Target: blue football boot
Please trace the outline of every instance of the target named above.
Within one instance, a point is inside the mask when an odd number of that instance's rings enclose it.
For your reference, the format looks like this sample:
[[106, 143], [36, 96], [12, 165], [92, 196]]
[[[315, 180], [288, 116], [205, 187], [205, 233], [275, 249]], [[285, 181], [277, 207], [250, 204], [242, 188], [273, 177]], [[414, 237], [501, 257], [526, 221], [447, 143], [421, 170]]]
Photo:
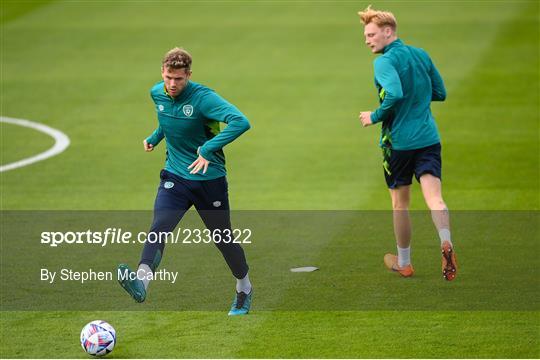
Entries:
[[249, 312], [252, 300], [253, 288], [249, 294], [242, 292], [237, 292], [234, 300], [230, 310], [228, 314], [230, 316], [241, 315], [245, 315]]
[[[132, 280], [127, 276], [133, 273], [129, 267], [125, 264], [119, 264], [117, 275], [119, 284], [128, 292], [135, 301], [141, 303], [145, 301], [146, 295], [146, 290], [142, 281], [136, 278]], [[132, 274], [131, 277], [135, 277]]]

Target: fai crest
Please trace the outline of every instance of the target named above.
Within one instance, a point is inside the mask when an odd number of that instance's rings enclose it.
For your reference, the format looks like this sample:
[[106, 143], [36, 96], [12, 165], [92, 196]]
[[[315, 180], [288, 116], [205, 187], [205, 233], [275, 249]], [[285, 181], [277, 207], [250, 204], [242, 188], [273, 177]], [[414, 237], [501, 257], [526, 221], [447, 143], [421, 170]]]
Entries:
[[182, 109], [183, 113], [188, 117], [189, 117], [193, 114], [193, 110], [194, 110], [192, 105], [184, 105]]
[[166, 181], [164, 184], [164, 188], [167, 189], [172, 189], [170, 188], [174, 187], [174, 183], [169, 181]]

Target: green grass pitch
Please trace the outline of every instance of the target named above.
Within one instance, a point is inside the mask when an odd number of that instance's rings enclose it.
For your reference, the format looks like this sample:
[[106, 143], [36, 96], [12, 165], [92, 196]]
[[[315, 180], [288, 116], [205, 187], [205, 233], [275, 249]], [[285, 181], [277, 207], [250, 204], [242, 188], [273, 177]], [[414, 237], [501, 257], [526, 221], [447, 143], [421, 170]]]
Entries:
[[[208, 1], [167, 2], [1, 1], [1, 115], [40, 122], [66, 132], [72, 143], [63, 154], [35, 164], [1, 174], [1, 210], [151, 210], [164, 153], [162, 145], [151, 154], [143, 153], [141, 141], [155, 128], [156, 120], [148, 89], [159, 80], [160, 57], [172, 46], [183, 46], [194, 55], [193, 80], [213, 88], [245, 112], [253, 128], [226, 149], [231, 207], [240, 210], [300, 210], [323, 210], [337, 218], [326, 235], [311, 242], [299, 236], [296, 242], [286, 240], [287, 229], [264, 229], [269, 234], [284, 235], [246, 248], [255, 290], [253, 313], [243, 318], [226, 317], [233, 284], [215, 249], [203, 247], [168, 248], [162, 265], [180, 268], [184, 277], [174, 286], [155, 285], [146, 304], [138, 307], [116, 287], [101, 289], [115, 301], [115, 311], [96, 309], [79, 311], [68, 306], [100, 292], [68, 291], [62, 297], [68, 310], [38, 311], [41, 288], [29, 289], [37, 303], [10, 302], [28, 290], [19, 285], [40, 261], [21, 243], [1, 241], [1, 288], [0, 358], [85, 358], [77, 337], [84, 324], [95, 319], [107, 320], [118, 330], [118, 345], [108, 358], [235, 357], [248, 358], [303, 357], [525, 358], [540, 358], [539, 261], [538, 211], [540, 206], [539, 125], [539, 4], [535, 1], [418, 2], [378, 2], [372, 6], [393, 11], [398, 19], [400, 37], [407, 43], [427, 49], [440, 70], [448, 90], [447, 102], [432, 104], [442, 138], [444, 195], [454, 220], [453, 234], [461, 267], [460, 276], [451, 284], [441, 279], [436, 236], [424, 212], [414, 221], [413, 260], [419, 276], [404, 280], [383, 270], [381, 255], [394, 249], [389, 213], [390, 201], [382, 173], [377, 127], [362, 129], [357, 113], [377, 107], [372, 68], [373, 56], [363, 44], [362, 30], [356, 12], [370, 4], [358, 2]], [[1, 165], [47, 150], [52, 144], [51, 138], [32, 130], [0, 122]], [[139, 248], [131, 248], [125, 253], [101, 251], [99, 265], [138, 261]], [[290, 274], [288, 268], [302, 263], [318, 265], [322, 270], [311, 274]], [[415, 210], [426, 209], [416, 184], [411, 205]], [[382, 227], [354, 217], [355, 213], [381, 220]], [[3, 234], [14, 228], [3, 221]], [[58, 250], [68, 258], [69, 248]], [[20, 268], [20, 275], [5, 277]]]

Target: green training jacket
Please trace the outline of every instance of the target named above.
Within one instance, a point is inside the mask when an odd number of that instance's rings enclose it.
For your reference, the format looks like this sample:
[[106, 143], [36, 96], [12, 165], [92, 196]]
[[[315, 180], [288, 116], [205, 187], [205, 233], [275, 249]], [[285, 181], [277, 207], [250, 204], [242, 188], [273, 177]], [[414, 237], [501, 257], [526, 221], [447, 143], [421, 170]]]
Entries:
[[[190, 81], [176, 98], [171, 97], [167, 92], [163, 80], [151, 88], [151, 96], [155, 104], [159, 126], [146, 140], [150, 144], [156, 146], [165, 137], [167, 148], [167, 153], [165, 165], [166, 170], [188, 180], [209, 180], [221, 177], [226, 175], [225, 158], [223, 151], [223, 147], [234, 140], [251, 127], [247, 119], [235, 106], [225, 100], [212, 90], [200, 84]], [[210, 161], [206, 174], [202, 175], [202, 170], [195, 174], [190, 174], [188, 168], [198, 157], [198, 148], [201, 156]], [[220, 122], [224, 122], [228, 125], [220, 131]]]
[[431, 101], [444, 101], [446, 97], [446, 92], [442, 78], [428, 54], [422, 49], [406, 45], [399, 38], [383, 49], [383, 54], [374, 60], [375, 83], [378, 93], [381, 106], [372, 113], [371, 118], [373, 123], [383, 122], [380, 143], [381, 147], [387, 147], [397, 150], [409, 150], [423, 148], [440, 142], [438, 130], [430, 108]]

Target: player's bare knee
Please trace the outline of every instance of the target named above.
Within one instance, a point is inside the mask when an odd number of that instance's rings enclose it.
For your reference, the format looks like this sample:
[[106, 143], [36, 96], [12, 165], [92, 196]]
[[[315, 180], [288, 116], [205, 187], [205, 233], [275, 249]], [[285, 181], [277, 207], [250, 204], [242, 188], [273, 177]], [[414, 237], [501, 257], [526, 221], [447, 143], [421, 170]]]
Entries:
[[440, 211], [447, 210], [447, 207], [443, 199], [441, 198], [437, 198], [435, 199], [431, 199], [427, 201], [426, 202], [430, 210], [435, 211]]
[[392, 199], [392, 207], [394, 211], [404, 210], [408, 210], [409, 206], [409, 202], [407, 198], [407, 200], [401, 199]]

